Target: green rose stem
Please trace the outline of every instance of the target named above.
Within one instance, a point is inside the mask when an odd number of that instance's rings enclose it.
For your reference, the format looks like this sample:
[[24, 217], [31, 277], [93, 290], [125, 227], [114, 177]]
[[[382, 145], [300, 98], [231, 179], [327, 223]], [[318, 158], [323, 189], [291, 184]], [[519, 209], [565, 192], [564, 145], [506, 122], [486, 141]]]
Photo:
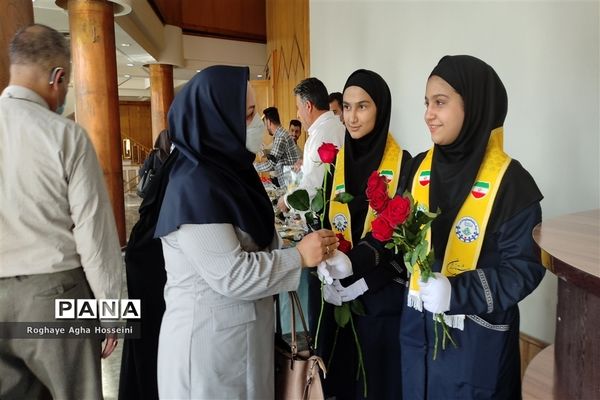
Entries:
[[328, 176], [330, 173], [330, 164], [326, 163], [325, 166], [325, 171], [323, 183], [322, 197], [323, 201], [323, 213], [322, 211], [319, 217], [320, 217], [320, 222], [321, 230], [324, 226], [324, 219], [327, 201], [326, 196], [327, 180]]
[[356, 380], [358, 380], [362, 371], [363, 381], [364, 382], [363, 389], [363, 397], [367, 398], [367, 385], [366, 374], [364, 366], [364, 361], [362, 353], [362, 349], [359, 342], [357, 333], [354, 326], [352, 314], [350, 314], [350, 322], [358, 352], [359, 364], [359, 368], [357, 372]]
[[[330, 168], [329, 164], [325, 164], [326, 174], [325, 172], [324, 178], [322, 194], [323, 202], [323, 209], [322, 207], [323, 212], [319, 215], [320, 223], [321, 228], [323, 228], [324, 222], [324, 214], [325, 206], [327, 203], [326, 197], [327, 177], [330, 173]], [[324, 310], [324, 298], [322, 294], [321, 296], [321, 304], [316, 333], [315, 336], [315, 349], [319, 348], [318, 347], [318, 340], [320, 328], [322, 317]], [[323, 293], [323, 287], [324, 283], [321, 281], [321, 294]], [[312, 228], [310, 229], [314, 232]]]

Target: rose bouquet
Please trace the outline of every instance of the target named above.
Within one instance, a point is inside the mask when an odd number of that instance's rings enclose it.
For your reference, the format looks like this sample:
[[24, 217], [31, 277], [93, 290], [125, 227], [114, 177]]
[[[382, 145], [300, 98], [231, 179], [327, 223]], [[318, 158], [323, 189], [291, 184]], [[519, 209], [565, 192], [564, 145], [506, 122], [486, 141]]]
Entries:
[[[427, 282], [429, 278], [436, 279], [432, 269], [435, 259], [434, 250], [429, 246], [428, 235], [432, 222], [440, 212], [432, 213], [416, 203], [409, 192], [405, 192], [402, 196], [398, 195], [390, 199], [387, 193], [388, 182], [386, 177], [374, 171], [369, 178], [366, 193], [371, 207], [376, 213], [376, 217], [372, 223], [372, 236], [379, 241], [386, 243], [385, 248], [394, 249], [396, 254], [402, 253], [405, 266], [411, 274], [420, 274], [420, 282]], [[433, 359], [435, 360], [440, 342], [439, 338], [438, 327], [442, 328], [442, 349], [446, 348], [447, 341], [449, 341], [456, 347], [443, 313], [436, 313], [434, 317], [434, 332], [435, 338]]]

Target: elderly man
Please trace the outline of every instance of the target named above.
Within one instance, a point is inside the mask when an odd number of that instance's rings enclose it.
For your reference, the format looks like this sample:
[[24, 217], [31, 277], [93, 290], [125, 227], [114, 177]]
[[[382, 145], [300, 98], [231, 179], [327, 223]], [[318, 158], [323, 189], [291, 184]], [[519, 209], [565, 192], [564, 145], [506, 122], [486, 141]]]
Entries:
[[[84, 129], [60, 115], [66, 98], [70, 71], [70, 46], [60, 32], [42, 25], [32, 25], [18, 31], [10, 44], [10, 81], [0, 98], [0, 225], [0, 322], [55, 322], [55, 299], [118, 298], [120, 294], [122, 263], [115, 223], [102, 172], [92, 145]], [[71, 338], [70, 337], [25, 339], [0, 337], [0, 399], [30, 399], [51, 397], [57, 399], [101, 399], [102, 395], [100, 359], [110, 355], [116, 345], [116, 336], [107, 337], [103, 348], [99, 339], [92, 337]]]

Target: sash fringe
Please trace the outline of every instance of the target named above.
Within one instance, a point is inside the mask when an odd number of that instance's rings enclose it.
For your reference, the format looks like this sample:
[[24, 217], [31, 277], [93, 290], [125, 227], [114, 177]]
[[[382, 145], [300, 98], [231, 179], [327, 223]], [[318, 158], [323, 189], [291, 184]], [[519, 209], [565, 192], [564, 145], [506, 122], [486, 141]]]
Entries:
[[[444, 320], [449, 327], [461, 330], [464, 330], [464, 325], [465, 315], [460, 314], [456, 315], [449, 315], [443, 314]], [[407, 303], [408, 306], [420, 312], [423, 312], [423, 304], [418, 292], [413, 293], [409, 293]], [[432, 314], [432, 317], [435, 321], [435, 314]]]
[[[444, 320], [449, 327], [461, 330], [461, 331], [464, 330], [464, 325], [465, 315], [460, 314], [456, 315], [449, 315], [443, 314], [444, 318]], [[435, 320], [435, 315], [433, 317]]]
[[416, 293], [409, 293], [408, 298], [408, 306], [420, 312], [424, 311], [423, 310], [422, 301], [419, 296], [418, 292]]

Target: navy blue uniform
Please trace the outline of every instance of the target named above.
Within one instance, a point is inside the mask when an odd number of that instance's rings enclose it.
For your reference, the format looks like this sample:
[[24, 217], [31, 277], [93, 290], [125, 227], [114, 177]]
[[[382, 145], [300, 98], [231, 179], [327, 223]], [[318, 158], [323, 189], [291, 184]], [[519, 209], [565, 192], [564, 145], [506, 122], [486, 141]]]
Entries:
[[[421, 313], [407, 306], [403, 312], [401, 332], [403, 391], [405, 399], [521, 399], [519, 337], [519, 311], [517, 303], [534, 290], [544, 276], [545, 268], [539, 264], [539, 252], [533, 242], [532, 230], [541, 220], [541, 211], [539, 203], [535, 203], [501, 224], [495, 232], [486, 235], [477, 268], [450, 278], [452, 289], [450, 309], [446, 314], [465, 314], [464, 330], [451, 329], [451, 333], [458, 346], [438, 350], [437, 360], [433, 360], [434, 331], [432, 314], [426, 311]], [[434, 269], [439, 272], [441, 263], [439, 259]]]

